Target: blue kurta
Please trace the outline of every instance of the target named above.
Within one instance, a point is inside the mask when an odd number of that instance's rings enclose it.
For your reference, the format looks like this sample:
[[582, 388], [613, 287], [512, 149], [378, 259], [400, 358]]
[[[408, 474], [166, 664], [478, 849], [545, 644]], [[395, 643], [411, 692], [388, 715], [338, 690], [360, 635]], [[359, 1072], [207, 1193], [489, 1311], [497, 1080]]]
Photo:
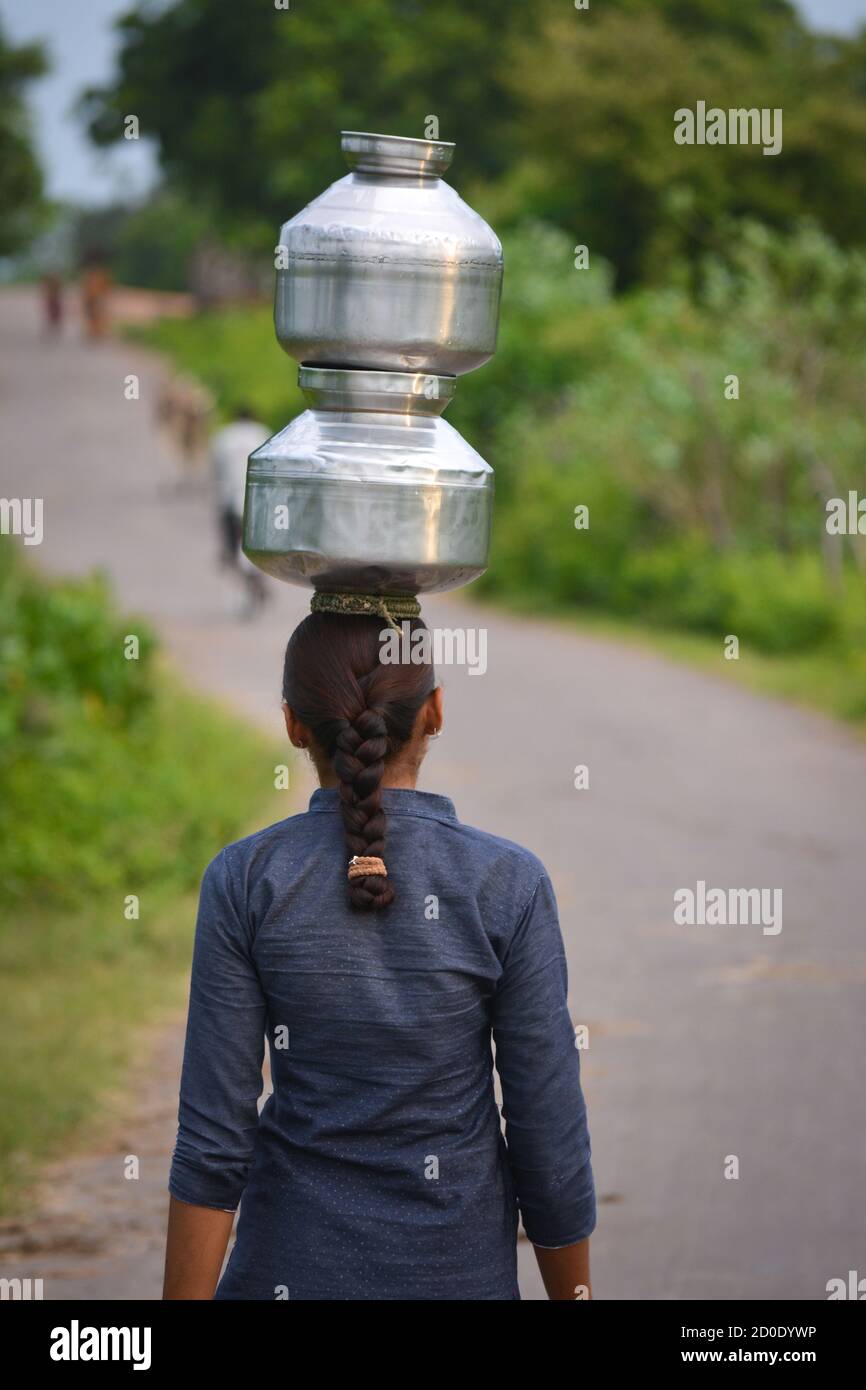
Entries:
[[[235, 1247], [214, 1297], [233, 1300], [517, 1300], [516, 1247], [518, 1208], [529, 1240], [548, 1248], [572, 1244], [595, 1229], [595, 1196], [578, 1052], [568, 1011], [566, 962], [552, 886], [541, 862], [526, 849], [460, 823], [450, 798], [421, 791], [385, 788], [381, 796], [387, 815], [386, 859], [397, 897], [383, 913], [356, 912], [346, 901], [347, 852], [337, 789], [315, 790], [308, 810], [227, 847], [211, 862], [203, 878], [196, 929], [177, 1136], [168, 1189], [183, 1202], [240, 1212]], [[268, 1040], [273, 1091], [258, 1114], [265, 1035]], [[491, 1037], [502, 1088], [505, 1140], [494, 1094]]]

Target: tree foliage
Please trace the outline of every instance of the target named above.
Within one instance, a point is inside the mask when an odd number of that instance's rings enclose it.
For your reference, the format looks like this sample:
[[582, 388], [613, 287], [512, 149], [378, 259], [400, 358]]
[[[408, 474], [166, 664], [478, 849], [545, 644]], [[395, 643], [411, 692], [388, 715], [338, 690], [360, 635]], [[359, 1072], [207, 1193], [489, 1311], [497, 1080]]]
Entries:
[[[725, 218], [749, 216], [775, 227], [789, 226], [799, 215], [813, 215], [844, 245], [862, 241], [866, 232], [866, 37], [854, 42], [821, 40], [806, 32], [786, 4], [758, 3], [743, 8], [714, 0], [657, 0], [653, 6], [620, 0], [591, 23], [578, 22], [562, 7], [547, 16], [530, 36], [511, 45], [510, 84], [521, 111], [517, 157], [498, 198], [505, 217], [528, 205], [613, 261], [622, 283], [669, 280], [671, 264], [681, 255], [693, 261], [708, 250], [724, 250], [718, 231]], [[673, 141], [673, 114], [681, 108], [694, 109], [700, 99], [710, 108], [782, 110], [783, 147], [778, 155], [764, 155], [761, 145], [679, 145]]]
[[0, 28], [0, 255], [10, 255], [22, 248], [32, 236], [43, 210], [43, 188], [41, 172], [33, 148], [28, 116], [23, 95], [27, 84], [42, 75], [46, 69], [45, 55], [39, 45], [11, 46]]
[[[124, 115], [138, 114], [143, 132], [155, 136], [166, 175], [212, 216], [218, 231], [261, 247], [272, 244], [277, 225], [344, 171], [336, 132], [345, 127], [424, 136], [427, 117], [437, 117], [440, 137], [458, 143], [453, 178], [502, 227], [534, 215], [559, 226], [612, 261], [621, 283], [665, 278], [672, 257], [695, 259], [713, 246], [719, 218], [747, 215], [779, 227], [808, 212], [845, 245], [864, 239], [866, 224], [866, 39], [823, 39], [807, 32], [789, 0], [753, 0], [746, 6], [723, 0], [613, 0], [580, 12], [563, 0], [436, 0], [294, 0], [286, 11], [252, 0], [227, 6], [220, 0], [179, 0], [134, 11], [122, 20], [118, 78], [111, 88], [88, 93], [85, 104], [93, 137], [102, 143], [121, 139]], [[700, 99], [722, 107], [783, 108], [784, 152], [769, 158], [757, 147], [681, 146], [673, 141], [673, 112]]]

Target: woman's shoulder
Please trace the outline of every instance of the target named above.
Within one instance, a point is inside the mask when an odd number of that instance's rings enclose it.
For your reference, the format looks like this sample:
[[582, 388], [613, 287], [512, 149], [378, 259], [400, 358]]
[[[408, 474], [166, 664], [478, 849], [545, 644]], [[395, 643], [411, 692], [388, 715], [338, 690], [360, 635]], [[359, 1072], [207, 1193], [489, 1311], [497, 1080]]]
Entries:
[[459, 821], [459, 828], [467, 838], [468, 842], [477, 848], [478, 852], [493, 858], [506, 858], [524, 867], [529, 871], [537, 873], [546, 871], [540, 858], [529, 848], [513, 840]]
[[460, 861], [465, 855], [465, 868], [474, 870], [477, 877], [496, 885], [500, 893], [504, 890], [513, 894], [516, 905], [520, 897], [528, 898], [547, 873], [544, 863], [536, 854], [525, 846], [507, 838], [459, 821], [454, 824], [449, 851]]
[[205, 870], [205, 876], [226, 873], [231, 876], [244, 872], [250, 865], [278, 850], [284, 849], [286, 845], [308, 819], [307, 813], [301, 812], [271, 824], [225, 845], [212, 859]]

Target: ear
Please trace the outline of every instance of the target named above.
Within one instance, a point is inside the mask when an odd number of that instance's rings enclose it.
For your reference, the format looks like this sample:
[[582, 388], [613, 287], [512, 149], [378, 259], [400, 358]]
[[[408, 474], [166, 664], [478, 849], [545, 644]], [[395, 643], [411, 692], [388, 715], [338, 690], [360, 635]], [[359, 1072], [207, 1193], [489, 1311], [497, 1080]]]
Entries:
[[310, 747], [311, 737], [309, 731], [286, 702], [282, 704], [286, 729], [289, 739], [293, 746], [299, 749], [304, 749]]
[[437, 686], [430, 694], [425, 702], [422, 728], [426, 736], [432, 736], [441, 732], [443, 721], [443, 690], [441, 686]]

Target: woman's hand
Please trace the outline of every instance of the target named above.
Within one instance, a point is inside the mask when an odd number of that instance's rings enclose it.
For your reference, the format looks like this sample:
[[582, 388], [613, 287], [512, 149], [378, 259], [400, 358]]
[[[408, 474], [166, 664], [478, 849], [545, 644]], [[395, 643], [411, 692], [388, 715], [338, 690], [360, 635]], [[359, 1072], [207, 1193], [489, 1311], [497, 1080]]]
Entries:
[[568, 1301], [589, 1300], [592, 1296], [591, 1290], [589, 1260], [589, 1237], [572, 1245], [555, 1249], [534, 1246], [536, 1260], [550, 1301]]
[[234, 1219], [234, 1212], [184, 1203], [171, 1195], [168, 1222], [163, 1300], [211, 1300], [216, 1289]]

